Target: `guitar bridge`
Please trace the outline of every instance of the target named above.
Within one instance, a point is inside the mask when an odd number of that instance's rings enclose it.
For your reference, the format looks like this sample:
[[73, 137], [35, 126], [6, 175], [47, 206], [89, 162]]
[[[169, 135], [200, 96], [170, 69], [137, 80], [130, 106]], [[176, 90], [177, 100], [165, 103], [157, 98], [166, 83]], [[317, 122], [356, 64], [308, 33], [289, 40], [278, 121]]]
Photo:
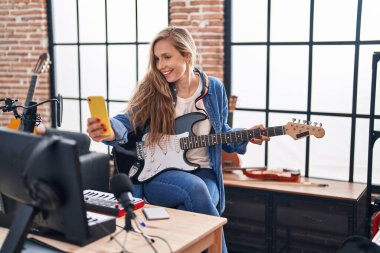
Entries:
[[136, 142], [136, 152], [138, 160], [145, 160], [143, 159], [147, 156], [146, 155], [144, 152], [144, 143], [142, 142]]

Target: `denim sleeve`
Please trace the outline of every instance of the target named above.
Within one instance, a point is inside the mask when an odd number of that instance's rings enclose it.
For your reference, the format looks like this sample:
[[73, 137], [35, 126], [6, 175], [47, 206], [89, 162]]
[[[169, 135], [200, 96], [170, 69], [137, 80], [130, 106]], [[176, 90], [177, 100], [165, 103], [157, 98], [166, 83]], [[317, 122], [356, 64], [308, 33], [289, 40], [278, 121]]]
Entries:
[[[220, 101], [214, 104], [217, 108], [218, 108], [220, 116], [221, 126], [222, 127], [221, 132], [227, 133], [230, 132], [241, 131], [245, 129], [241, 128], [232, 128], [228, 125], [227, 121], [228, 117], [228, 100], [227, 95], [225, 91], [224, 85], [222, 85], [220, 81], [216, 80], [216, 83], [220, 84], [218, 85], [214, 85], [216, 97]], [[222, 145], [222, 149], [227, 152], [230, 153], [235, 152], [241, 154], [245, 154], [247, 149], [247, 145], [248, 143], [249, 142], [245, 141], [244, 142], [232, 143], [227, 143]]]
[[111, 126], [115, 134], [115, 140], [113, 141], [103, 141], [104, 144], [111, 145], [113, 146], [117, 144], [123, 144], [127, 142], [128, 142], [128, 133], [130, 132], [131, 128], [130, 122], [128, 116], [127, 118], [125, 114], [119, 114], [112, 118], [110, 118]]

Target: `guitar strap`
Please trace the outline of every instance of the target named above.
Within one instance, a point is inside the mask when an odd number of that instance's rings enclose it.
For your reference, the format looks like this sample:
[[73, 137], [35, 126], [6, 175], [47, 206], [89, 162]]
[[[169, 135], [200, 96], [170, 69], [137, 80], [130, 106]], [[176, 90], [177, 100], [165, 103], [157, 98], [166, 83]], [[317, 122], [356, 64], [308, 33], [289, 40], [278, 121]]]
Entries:
[[[197, 106], [197, 102], [198, 102], [205, 97], [208, 93], [209, 85], [209, 81], [207, 75], [203, 72], [197, 68], [194, 68], [194, 73], [198, 74], [201, 80], [202, 84], [202, 88], [200, 96], [198, 96], [195, 100], [195, 107], [197, 110], [201, 110], [207, 115], [206, 111], [205, 110], [200, 108]], [[175, 108], [177, 101], [177, 89], [175, 83], [170, 83], [170, 88], [172, 93], [173, 101], [173, 105]]]

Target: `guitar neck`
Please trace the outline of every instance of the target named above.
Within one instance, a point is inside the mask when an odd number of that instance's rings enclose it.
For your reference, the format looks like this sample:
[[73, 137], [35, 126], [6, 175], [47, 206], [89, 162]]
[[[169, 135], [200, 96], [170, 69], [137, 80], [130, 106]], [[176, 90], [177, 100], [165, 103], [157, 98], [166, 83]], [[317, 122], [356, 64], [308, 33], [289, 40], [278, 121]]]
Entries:
[[254, 138], [259, 138], [261, 135], [270, 137], [284, 135], [285, 133], [284, 126], [278, 126], [274, 127], [270, 127], [265, 130], [262, 130], [258, 128], [256, 129], [239, 131], [235, 132], [223, 133], [208, 135], [203, 135], [186, 137], [180, 138], [181, 149], [185, 150], [186, 149], [193, 149], [203, 147], [211, 146], [219, 144], [240, 142], [244, 141], [248, 141]]
[[31, 83], [30, 83], [27, 95], [24, 106], [28, 106], [31, 101], [32, 101], [35, 90], [37, 78], [37, 75], [33, 75], [31, 81]]
[[[29, 106], [30, 102], [32, 101], [36, 85], [37, 77], [37, 75], [33, 75], [29, 87], [26, 99], [24, 105], [25, 106]], [[23, 111], [23, 115], [26, 117], [33, 117], [35, 116], [30, 114], [34, 112], [37, 110], [32, 110], [24, 109]], [[23, 131], [26, 129], [24, 129], [26, 125], [25, 125], [26, 123], [25, 122], [21, 122], [18, 128], [19, 131]], [[35, 121], [32, 121], [28, 120], [30, 121], [28, 124], [32, 124], [33, 123], [33, 128], [34, 126]], [[21, 120], [23, 121], [27, 120], [25, 119], [26, 120]], [[30, 115], [28, 116], [25, 115]]]

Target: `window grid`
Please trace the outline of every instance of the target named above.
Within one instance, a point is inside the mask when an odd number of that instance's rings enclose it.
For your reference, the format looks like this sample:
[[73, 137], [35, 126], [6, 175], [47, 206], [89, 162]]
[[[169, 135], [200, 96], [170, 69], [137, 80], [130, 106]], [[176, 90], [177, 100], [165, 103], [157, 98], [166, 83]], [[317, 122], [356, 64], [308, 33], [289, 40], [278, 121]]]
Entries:
[[[359, 50], [361, 45], [380, 45], [380, 40], [364, 41], [360, 41], [360, 32], [362, 8], [362, 0], [358, 0], [355, 41], [313, 41], [314, 17], [314, 0], [310, 0], [310, 19], [309, 42], [271, 42], [270, 34], [271, 24], [271, 0], [267, 2], [267, 42], [232, 42], [232, 22], [234, 17], [232, 17], [232, 0], [226, 0], [225, 5], [225, 30], [226, 34], [225, 45], [225, 79], [226, 90], [229, 96], [231, 95], [232, 76], [232, 48], [235, 46], [249, 45], [250, 46], [266, 46], [266, 61], [266, 100], [265, 109], [236, 107], [236, 111], [261, 112], [265, 112], [265, 123], [267, 126], [269, 119], [269, 113], [279, 113], [306, 114], [309, 122], [312, 115], [351, 118], [352, 126], [351, 125], [349, 176], [348, 181], [353, 183], [354, 169], [355, 138], [356, 124], [356, 119], [369, 119], [370, 114], [359, 114], [356, 112], [357, 108], [358, 73], [359, 65]], [[352, 105], [352, 113], [338, 113], [318, 111], [312, 111], [311, 109], [313, 66], [313, 47], [319, 45], [355, 45], [353, 88]], [[275, 110], [269, 108], [269, 102], [270, 96], [269, 92], [270, 84], [270, 47], [278, 45], [294, 46], [301, 45], [305, 45], [309, 46], [309, 52], [308, 83], [307, 106], [306, 111], [286, 110]], [[307, 137], [306, 144], [305, 177], [309, 177], [310, 141]], [[268, 145], [265, 143], [265, 165], [268, 165]], [[380, 115], [375, 115], [374, 119], [380, 119]], [[239, 4], [237, 2], [233, 4]]]
[[[80, 132], [83, 132], [82, 121], [83, 114], [82, 103], [86, 98], [82, 96], [81, 71], [81, 56], [80, 54], [81, 46], [105, 46], [105, 61], [106, 91], [105, 98], [108, 109], [111, 102], [128, 102], [127, 98], [124, 100], [110, 99], [109, 89], [110, 91], [109, 82], [109, 46], [118, 45], [131, 45], [136, 47], [135, 54], [136, 63], [135, 78], [136, 82], [138, 81], [139, 65], [139, 49], [141, 46], [148, 45], [150, 42], [139, 41], [138, 27], [139, 29], [138, 20], [138, 0], [134, 0], [135, 8], [135, 41], [131, 42], [108, 42], [108, 16], [107, 0], [104, 0], [105, 22], [105, 42], [96, 42], [92, 43], [88, 42], [80, 42], [79, 9], [79, 0], [75, 0], [76, 6], [76, 15], [77, 41], [72, 43], [57, 43], [54, 41], [53, 20], [53, 11], [52, 0], [46, 0], [48, 15], [48, 28], [49, 50], [50, 58], [53, 63], [50, 69], [50, 93], [52, 97], [57, 95], [57, 85], [55, 75], [56, 71], [54, 67], [55, 66], [54, 62], [55, 57], [54, 50], [56, 47], [73, 46], [77, 46], [78, 74], [78, 97], [68, 96], [62, 97], [67, 101], [76, 101], [79, 106], [79, 126]], [[56, 115], [53, 109], [52, 114], [52, 127], [57, 127], [55, 123]], [[169, 6], [170, 0], [167, 0], [167, 9], [169, 14]], [[170, 15], [168, 15], [167, 23], [170, 23]]]

